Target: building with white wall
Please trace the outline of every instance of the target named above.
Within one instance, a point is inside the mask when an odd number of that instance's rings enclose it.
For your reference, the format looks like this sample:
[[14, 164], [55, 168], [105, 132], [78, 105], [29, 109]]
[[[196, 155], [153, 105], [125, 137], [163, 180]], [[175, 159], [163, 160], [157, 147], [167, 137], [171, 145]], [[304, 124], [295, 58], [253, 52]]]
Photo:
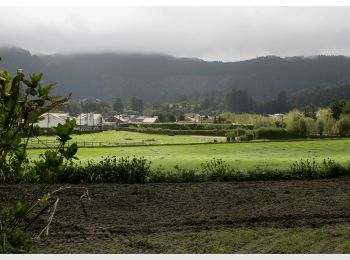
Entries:
[[56, 127], [60, 122], [60, 124], [64, 124], [69, 117], [69, 114], [67, 113], [46, 113], [42, 115], [43, 119], [36, 124], [39, 125], [40, 128], [49, 128]]
[[76, 118], [75, 117], [77, 126], [82, 126], [95, 127], [104, 125], [105, 121], [105, 120], [101, 114], [95, 113], [89, 112], [91, 113], [83, 113], [79, 114]]

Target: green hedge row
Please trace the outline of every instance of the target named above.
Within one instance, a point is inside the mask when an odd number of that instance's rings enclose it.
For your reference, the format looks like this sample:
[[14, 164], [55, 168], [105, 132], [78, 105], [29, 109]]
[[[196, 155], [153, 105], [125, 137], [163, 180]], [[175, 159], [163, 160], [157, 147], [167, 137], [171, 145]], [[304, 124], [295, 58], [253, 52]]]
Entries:
[[151, 134], [172, 135], [170, 136], [179, 135], [194, 135], [215, 136], [224, 136], [227, 131], [227, 130], [220, 129], [204, 130], [175, 130], [155, 128], [149, 128], [125, 127], [120, 127], [119, 130], [137, 132]]
[[263, 127], [265, 128], [261, 128], [254, 130], [254, 138], [257, 139], [272, 139], [276, 140], [285, 139], [291, 139], [304, 138], [307, 136], [295, 134], [297, 133], [290, 131], [289, 131], [283, 128], [271, 127]]
[[[340, 165], [334, 161], [326, 158], [321, 164], [316, 163], [315, 160], [301, 160], [294, 163], [286, 170], [279, 170], [267, 168], [243, 169], [238, 169], [229, 165], [223, 160], [214, 158], [210, 161], [202, 163], [200, 168], [192, 169], [184, 169], [177, 166], [172, 170], [156, 169], [151, 169], [151, 162], [143, 158], [118, 157], [113, 156], [104, 158], [99, 162], [90, 161], [86, 164], [71, 164], [61, 173], [57, 175], [54, 182], [59, 183], [118, 183], [122, 184], [143, 183], [157, 183], [167, 182], [171, 183], [182, 182], [203, 182], [248, 181], [271, 180], [310, 179], [324, 179], [345, 176], [350, 174], [350, 168]], [[42, 182], [35, 177], [32, 181], [28, 178], [27, 182]]]
[[156, 129], [177, 130], [224, 130], [240, 128], [245, 129], [253, 129], [255, 125], [246, 124], [242, 125], [224, 124], [196, 124], [192, 123], [188, 124], [169, 123], [165, 123], [143, 124], [132, 124], [128, 123], [126, 124], [122, 124], [119, 126], [124, 127], [135, 127], [149, 129]]

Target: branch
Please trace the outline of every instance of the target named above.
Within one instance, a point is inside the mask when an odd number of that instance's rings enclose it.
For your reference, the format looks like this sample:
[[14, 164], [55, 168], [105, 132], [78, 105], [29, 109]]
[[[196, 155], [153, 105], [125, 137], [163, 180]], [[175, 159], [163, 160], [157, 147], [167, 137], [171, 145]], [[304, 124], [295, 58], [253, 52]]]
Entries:
[[57, 208], [58, 203], [60, 199], [58, 198], [57, 198], [54, 204], [54, 206], [53, 211], [48, 220], [48, 223], [44, 228], [39, 234], [37, 237], [37, 238], [41, 238], [40, 237], [45, 230], [46, 230], [46, 236], [50, 235], [49, 234], [49, 228], [51, 224], [55, 213]]

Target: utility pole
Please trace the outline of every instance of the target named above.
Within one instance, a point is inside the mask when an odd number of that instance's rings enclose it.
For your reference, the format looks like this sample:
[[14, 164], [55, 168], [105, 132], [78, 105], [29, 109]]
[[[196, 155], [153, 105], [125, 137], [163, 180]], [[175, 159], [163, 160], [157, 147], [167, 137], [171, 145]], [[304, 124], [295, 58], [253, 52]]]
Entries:
[[82, 101], [81, 100], [79, 101], [80, 103], [79, 113], [80, 111], [79, 116], [80, 120], [79, 118], [80, 122], [80, 133], [82, 129], [81, 119], [82, 113]]
[[49, 129], [50, 120], [49, 116], [50, 118], [50, 114], [48, 111], [47, 116], [47, 129]]

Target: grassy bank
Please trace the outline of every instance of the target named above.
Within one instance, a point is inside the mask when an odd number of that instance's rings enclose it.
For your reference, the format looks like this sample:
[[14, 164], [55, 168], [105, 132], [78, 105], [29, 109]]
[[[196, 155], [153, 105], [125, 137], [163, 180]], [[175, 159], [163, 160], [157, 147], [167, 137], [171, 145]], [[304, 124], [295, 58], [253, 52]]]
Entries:
[[[78, 142], [78, 146], [101, 146], [122, 145], [145, 144], [143, 145], [166, 144], [176, 144], [199, 143], [207, 143], [216, 141], [217, 142], [224, 142], [226, 141], [225, 137], [197, 136], [188, 136], [184, 135], [178, 136], [174, 136], [154, 134], [139, 133], [135, 132], [119, 131], [105, 131], [101, 132], [93, 133], [90, 134], [72, 135], [72, 140], [69, 142]], [[33, 138], [29, 140], [29, 148], [38, 146], [45, 147], [46, 145], [50, 147], [57, 145], [56, 136], [40, 136], [37, 138]]]
[[[241, 169], [252, 169], [258, 167], [267, 167], [273, 169], [288, 169], [292, 163], [301, 159], [311, 158], [315, 158], [316, 162], [321, 163], [324, 158], [330, 158], [343, 165], [347, 166], [350, 159], [350, 139], [344, 139], [342, 140], [328, 140], [283, 142], [249, 143], [238, 143], [186, 145], [144, 147], [82, 148], [79, 149], [77, 156], [83, 163], [89, 160], [100, 161], [102, 156], [115, 156], [119, 157], [132, 156], [143, 157], [152, 163], [152, 168], [156, 168], [160, 166], [168, 170], [173, 169], [176, 164], [183, 168], [192, 169], [200, 167], [201, 163], [211, 160], [213, 157], [222, 159], [232, 166]], [[45, 151], [39, 149], [37, 150], [29, 150], [29, 155], [33, 158], [37, 158], [39, 154]], [[191, 136], [174, 136], [172, 140], [178, 141]], [[200, 139], [199, 137], [190, 137]]]

